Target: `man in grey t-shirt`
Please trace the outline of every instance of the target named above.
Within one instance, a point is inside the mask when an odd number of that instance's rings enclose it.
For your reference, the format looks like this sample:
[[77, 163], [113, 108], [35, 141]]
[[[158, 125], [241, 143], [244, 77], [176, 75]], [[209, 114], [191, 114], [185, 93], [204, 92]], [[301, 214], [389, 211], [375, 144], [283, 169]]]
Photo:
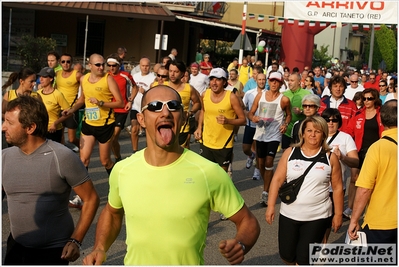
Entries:
[[[46, 139], [48, 120], [47, 110], [42, 102], [31, 97], [21, 96], [8, 103], [2, 128], [5, 134], [6, 141], [14, 146], [3, 150], [2, 157], [2, 184], [7, 197], [11, 233], [7, 241], [7, 251], [4, 262], [5, 265], [65, 265], [78, 259], [80, 255], [80, 250], [81, 243], [93, 220], [99, 204], [99, 198], [87, 171], [81, 161], [71, 150], [60, 144]], [[72, 188], [85, 202], [79, 221], [75, 227], [72, 217], [68, 209], [68, 199]]]

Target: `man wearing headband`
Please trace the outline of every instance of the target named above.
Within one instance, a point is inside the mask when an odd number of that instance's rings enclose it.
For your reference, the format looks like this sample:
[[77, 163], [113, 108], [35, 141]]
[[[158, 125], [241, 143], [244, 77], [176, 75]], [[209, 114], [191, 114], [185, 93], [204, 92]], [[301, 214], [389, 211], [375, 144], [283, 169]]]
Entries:
[[111, 148], [113, 153], [115, 157], [115, 163], [122, 159], [120, 151], [119, 136], [124, 127], [127, 117], [132, 105], [133, 100], [129, 101], [127, 96], [130, 95], [129, 99], [134, 99], [137, 94], [137, 89], [136, 84], [129, 72], [119, 70], [122, 63], [121, 57], [120, 59], [117, 54], [111, 54], [107, 59], [108, 72], [110, 76], [112, 76], [118, 85], [119, 90], [121, 94], [124, 104], [124, 108], [117, 108], [113, 109], [115, 113], [115, 124], [114, 135]]
[[[60, 61], [62, 69], [62, 71], [56, 72], [56, 87], [64, 96], [71, 108], [75, 104], [78, 98], [78, 94], [80, 83], [80, 79], [83, 74], [77, 71], [72, 68], [72, 55], [64, 53], [61, 57]], [[66, 146], [71, 149], [75, 152], [79, 152], [79, 141], [76, 136], [76, 132], [78, 127], [79, 119], [79, 110], [76, 110], [72, 116], [66, 119], [63, 123], [64, 127], [68, 128], [68, 141], [64, 142]]]
[[[96, 141], [98, 142], [100, 162], [105, 168], [109, 175], [115, 163], [111, 159], [111, 148], [115, 125], [115, 118], [113, 109], [118, 108], [123, 108], [123, 100], [117, 84], [113, 78], [108, 73], [104, 73], [104, 58], [98, 54], [91, 54], [89, 61], [90, 72], [81, 77], [80, 81], [82, 88], [81, 94], [75, 105], [70, 109], [63, 112], [66, 115], [73, 113], [85, 104], [85, 116], [83, 120], [80, 139], [80, 157], [85, 167], [88, 168], [90, 162], [90, 158]], [[70, 202], [78, 208], [82, 206], [80, 198], [77, 194], [74, 199]]]
[[142, 98], [142, 110], [137, 116], [139, 123], [147, 129], [147, 147], [117, 164], [110, 177], [108, 200], [98, 220], [93, 251], [82, 261], [86, 265], [103, 264], [106, 259], [106, 253], [118, 235], [125, 217], [127, 252], [124, 259], [124, 265], [204, 265], [204, 251], [210, 212], [212, 210], [225, 213], [234, 224], [236, 231], [219, 242], [218, 249], [222, 256], [231, 264], [239, 264], [244, 260], [244, 256], [255, 244], [260, 232], [260, 228], [255, 216], [250, 211], [229, 177], [220, 167], [195, 153], [180, 146], [178, 141], [181, 129], [186, 120], [182, 105], [182, 99], [176, 90], [164, 85], [159, 85], [145, 92]]
[[190, 79], [190, 85], [194, 87], [198, 92], [200, 95], [208, 88], [209, 84], [209, 77], [204, 74], [200, 72], [200, 67], [198, 63], [195, 62], [191, 64], [190, 68], [191, 72]]

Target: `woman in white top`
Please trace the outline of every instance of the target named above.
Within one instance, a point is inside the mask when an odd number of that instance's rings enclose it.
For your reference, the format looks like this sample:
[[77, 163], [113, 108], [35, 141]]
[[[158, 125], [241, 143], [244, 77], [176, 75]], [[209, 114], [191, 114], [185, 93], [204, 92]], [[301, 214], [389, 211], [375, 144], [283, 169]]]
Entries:
[[[267, 223], [272, 224], [275, 217], [275, 206], [279, 189], [285, 181], [289, 182], [300, 177], [320, 153], [321, 156], [307, 174], [300, 189], [296, 200], [290, 204], [281, 203], [279, 221], [279, 255], [286, 264], [296, 264], [309, 265], [309, 244], [321, 243], [327, 228], [331, 226], [336, 233], [342, 225], [343, 198], [342, 175], [339, 161], [335, 153], [330, 153], [330, 149], [326, 142], [328, 135], [328, 129], [326, 121], [319, 116], [305, 118], [300, 128], [300, 141], [295, 147], [286, 149], [280, 160], [270, 186], [268, 207], [265, 214]], [[333, 190], [335, 213], [332, 217], [332, 204], [329, 194], [329, 186], [331, 182]]]

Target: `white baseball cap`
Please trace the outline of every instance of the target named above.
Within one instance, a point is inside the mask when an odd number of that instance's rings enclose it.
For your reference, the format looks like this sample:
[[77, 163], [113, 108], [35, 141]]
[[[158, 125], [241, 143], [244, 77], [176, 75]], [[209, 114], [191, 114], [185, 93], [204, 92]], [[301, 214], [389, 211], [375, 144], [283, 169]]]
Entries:
[[209, 78], [215, 77], [216, 78], [223, 78], [227, 80], [227, 75], [225, 71], [221, 68], [215, 68], [213, 69], [212, 69], [209, 75]]
[[270, 73], [270, 74], [268, 78], [270, 80], [274, 79], [279, 81], [281, 82], [283, 81], [283, 77], [281, 73], [279, 72], [274, 72]]

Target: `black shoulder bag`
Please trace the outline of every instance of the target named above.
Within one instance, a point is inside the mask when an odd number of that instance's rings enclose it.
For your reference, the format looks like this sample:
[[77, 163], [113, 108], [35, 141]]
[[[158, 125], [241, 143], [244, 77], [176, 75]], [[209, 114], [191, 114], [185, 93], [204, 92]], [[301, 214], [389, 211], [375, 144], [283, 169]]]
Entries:
[[313, 161], [305, 171], [300, 177], [289, 182], [285, 182], [280, 188], [278, 194], [282, 202], [289, 204], [293, 203], [296, 199], [302, 184], [303, 184], [304, 179], [310, 170], [318, 161], [322, 156], [325, 152], [320, 151], [320, 153], [315, 157]]

